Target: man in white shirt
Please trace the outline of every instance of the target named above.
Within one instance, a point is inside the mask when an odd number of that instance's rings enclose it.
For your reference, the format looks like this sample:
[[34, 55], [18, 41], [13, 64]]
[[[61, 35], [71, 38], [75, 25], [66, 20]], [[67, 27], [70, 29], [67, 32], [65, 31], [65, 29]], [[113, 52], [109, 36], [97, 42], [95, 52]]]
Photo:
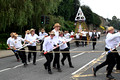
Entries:
[[[24, 39], [20, 37], [18, 37], [18, 34], [15, 34], [14, 36], [14, 40], [12, 41], [12, 45], [11, 45], [15, 53], [17, 52], [19, 55], [22, 61], [22, 62], [26, 68], [27, 64], [26, 57], [25, 50], [26, 49], [22, 48], [22, 40], [24, 43]], [[19, 51], [18, 49], [22, 50], [24, 51]]]
[[[31, 29], [30, 32], [30, 34], [28, 40], [31, 44], [29, 46], [29, 50], [32, 51], [36, 51], [36, 40], [40, 38], [39, 37], [36, 33], [35, 35], [35, 29]], [[35, 52], [29, 52], [28, 57], [28, 62], [30, 62], [31, 58], [31, 53], [33, 53], [33, 65], [36, 65], [36, 57], [37, 53]]]
[[63, 36], [63, 32], [62, 31], [58, 34], [60, 35], [59, 40], [60, 40], [60, 44], [64, 43], [63, 44], [63, 45], [60, 46], [60, 50], [61, 52], [64, 51], [62, 52], [68, 51], [66, 53], [62, 53], [63, 57], [61, 60], [62, 65], [64, 66], [65, 65], [64, 62], [66, 59], [67, 57], [68, 59], [69, 67], [72, 68], [74, 68], [73, 64], [72, 66], [71, 58], [68, 45], [65, 43], [71, 38], [67, 39]]
[[40, 51], [44, 50], [43, 49], [43, 46], [44, 38], [48, 36], [48, 35], [43, 28], [42, 30], [41, 28], [41, 32], [39, 32], [40, 44], [41, 42], [40, 47]]
[[[23, 39], [28, 40], [30, 33], [29, 29], [28, 31], [27, 29], [25, 36], [25, 38]], [[25, 41], [24, 44], [26, 43]]]
[[81, 42], [77, 40], [80, 40], [80, 33], [78, 31], [75, 35], [76, 42], [75, 40], [75, 42], [77, 47], [79, 47], [79, 42]]
[[98, 36], [98, 41], [100, 39], [101, 33], [100, 31], [97, 32]]
[[12, 46], [12, 42], [14, 39], [14, 35], [17, 34], [13, 32], [9, 35], [12, 36], [8, 38], [7, 43], [7, 44], [9, 48], [7, 49], [11, 49], [14, 53], [17, 59], [17, 61], [21, 61], [19, 59], [19, 55], [13, 51]]
[[[66, 39], [70, 39], [70, 34], [67, 30], [64, 35], [64, 36]], [[70, 50], [70, 43], [68, 41], [67, 44]]]
[[91, 40], [92, 35], [92, 31], [89, 31], [89, 36]]
[[82, 45], [83, 47], [87, 45], [87, 35], [88, 33], [85, 28], [84, 31], [80, 32], [82, 33], [82, 38], [83, 42], [82, 40]]
[[52, 51], [54, 47], [55, 44], [54, 39], [55, 34], [52, 30], [50, 33], [50, 36], [46, 37], [43, 44], [43, 50], [45, 53], [48, 52], [50, 53], [45, 54], [45, 57], [47, 61], [44, 63], [44, 66], [47, 71], [48, 68], [48, 73], [51, 74], [52, 74], [51, 67], [51, 63], [53, 59], [53, 55]]
[[[54, 38], [55, 42], [55, 46], [59, 45], [59, 32], [61, 25], [58, 23], [57, 23], [52, 27], [54, 28], [53, 31], [55, 34]], [[61, 72], [62, 71], [60, 67], [60, 53], [55, 53], [54, 55], [53, 68], [56, 68], [56, 64], [57, 66], [58, 72]], [[59, 47], [54, 50], [55, 51], [59, 52], [59, 51]]]
[[95, 48], [97, 41], [98, 35], [96, 31], [96, 29], [94, 29], [92, 33], [91, 39], [93, 42], [92, 41], [93, 49], [94, 51], [95, 49]]
[[73, 29], [70, 35], [74, 35]]
[[[105, 70], [107, 70], [107, 74], [106, 77], [111, 80], [111, 79], [115, 79], [114, 78], [111, 74], [114, 67], [116, 63], [120, 63], [120, 61], [116, 60], [119, 58], [119, 55], [116, 49], [117, 44], [120, 44], [118, 42], [118, 38], [120, 38], [120, 32], [119, 32], [115, 34], [113, 34], [114, 32], [114, 28], [112, 27], [108, 27], [108, 33], [106, 37], [106, 42], [105, 51], [109, 51], [110, 49], [111, 52], [108, 52], [107, 57], [106, 55], [106, 60], [102, 63], [94, 68], [93, 67], [93, 72], [94, 76], [96, 76], [96, 72], [101, 68], [107, 65], [108, 65], [107, 69]], [[115, 52], [112, 52], [113, 50]]]

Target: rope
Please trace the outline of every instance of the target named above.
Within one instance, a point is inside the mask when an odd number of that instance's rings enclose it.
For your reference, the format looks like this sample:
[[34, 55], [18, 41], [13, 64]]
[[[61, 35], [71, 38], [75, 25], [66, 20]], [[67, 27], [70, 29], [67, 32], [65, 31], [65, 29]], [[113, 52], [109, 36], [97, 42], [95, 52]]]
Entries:
[[70, 42], [74, 41], [78, 41], [89, 42], [96, 42], [105, 43], [105, 41], [93, 41], [81, 40], [73, 40]]
[[[106, 52], [104, 51], [52, 51], [55, 53], [79, 53], [83, 52], [88, 53], [97, 53]], [[32, 52], [39, 52], [43, 53], [43, 51], [37, 51], [25, 50], [19, 50], [19, 51]], [[116, 52], [120, 53], [120, 51], [110, 51], [112, 52]]]

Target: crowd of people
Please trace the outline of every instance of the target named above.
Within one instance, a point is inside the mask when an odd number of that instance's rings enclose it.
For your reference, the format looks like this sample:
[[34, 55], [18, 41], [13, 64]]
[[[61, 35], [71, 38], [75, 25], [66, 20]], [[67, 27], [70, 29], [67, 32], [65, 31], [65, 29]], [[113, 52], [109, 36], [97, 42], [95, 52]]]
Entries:
[[[86, 31], [86, 29], [82, 30], [84, 31], [78, 32], [75, 34], [74, 33], [76, 41], [75, 42], [77, 47], [79, 47], [81, 45], [79, 44], [81, 41], [82, 47], [88, 46], [87, 45], [89, 42], [90, 40], [93, 44], [93, 50], [95, 50], [95, 46], [98, 39], [99, 41], [101, 34], [101, 32], [99, 30], [98, 33], [96, 29], [94, 29], [90, 31]], [[71, 33], [73, 33], [72, 31]]]
[[[60, 50], [61, 52], [64, 51], [68, 52], [66, 53], [62, 53], [63, 57], [61, 60], [61, 64], [64, 65], [66, 64], [64, 62], [67, 58], [68, 60], [69, 66], [70, 68], [74, 68], [73, 64], [72, 66], [71, 58], [69, 50], [70, 49], [70, 45], [69, 41], [72, 40], [72, 39], [67, 36], [70, 36], [68, 32], [66, 30], [65, 33], [61, 31], [60, 30], [61, 25], [58, 23], [57, 23], [52, 27], [54, 28], [51, 32], [47, 33], [46, 33], [44, 29], [41, 29], [38, 36], [35, 32], [35, 29], [31, 29], [26, 31], [25, 38], [20, 37], [19, 38], [17, 33], [13, 32], [9, 35], [12, 36], [8, 38], [7, 42], [9, 49], [11, 49], [14, 53], [17, 59], [17, 61], [20, 61], [21, 60], [24, 65], [25, 68], [28, 64], [29, 61], [30, 63], [32, 58], [31, 54], [33, 54], [33, 65], [36, 65], [36, 58], [37, 54], [36, 49], [36, 43], [40, 43], [40, 51], [43, 55], [44, 53], [45, 59], [46, 57], [46, 62], [44, 64], [45, 69], [47, 69], [49, 74], [52, 74], [51, 65], [52, 60], [53, 62], [53, 68], [57, 69], [59, 71], [57, 72], [62, 72], [60, 64]], [[24, 45], [27, 45], [29, 51], [28, 54], [28, 58], [26, 55], [25, 49], [23, 48], [27, 47]], [[54, 55], [53, 53], [54, 50]]]
[[[42, 29], [40, 30], [39, 35], [36, 34], [34, 29], [27, 30], [24, 38], [20, 37], [17, 36], [19, 35], [15, 32], [13, 32], [9, 35], [12, 36], [8, 38], [7, 42], [9, 49], [11, 49], [14, 53], [16, 57], [18, 62], [21, 60], [25, 67], [29, 64], [26, 63], [31, 62], [32, 56], [30, 55], [33, 55], [33, 65], [36, 65], [36, 58], [37, 54], [36, 49], [36, 43], [40, 43], [40, 53], [44, 55], [46, 59], [46, 62], [44, 64], [45, 69], [49, 71], [47, 72], [50, 74], [52, 74], [51, 65], [52, 60], [53, 62], [53, 68], [58, 70], [58, 72], [62, 72], [60, 65], [60, 52], [62, 53], [63, 57], [61, 60], [61, 63], [64, 67], [65, 63], [64, 62], [67, 58], [68, 60], [69, 66], [70, 68], [74, 68], [73, 64], [72, 66], [71, 58], [69, 50], [70, 50], [70, 41], [73, 39], [77, 41], [75, 41], [77, 48], [79, 45], [80, 40], [82, 40], [82, 45], [83, 47], [87, 45], [87, 35], [89, 35], [90, 39], [93, 41], [97, 41], [97, 37], [99, 39], [101, 34], [100, 32], [96, 32], [96, 29], [93, 30], [93, 32], [87, 32], [85, 28], [84, 31], [78, 32], [76, 33], [72, 31], [70, 34], [68, 31], [60, 31], [61, 24], [57, 23], [52, 27], [54, 28], [49, 34], [44, 31], [46, 30]], [[27, 45], [29, 51], [27, 57], [26, 55], [25, 48], [26, 46], [24, 45]], [[96, 42], [93, 42], [93, 49], [95, 49]], [[66, 50], [66, 53], [63, 53], [61, 52], [65, 52]], [[53, 53], [54, 50], [54, 55]]]
[[[49, 71], [47, 72], [50, 74], [52, 74], [51, 66], [51, 62], [53, 62], [52, 68], [53, 66], [53, 68], [58, 70], [58, 72], [62, 72], [61, 65], [60, 67], [60, 62], [64, 67], [65, 63], [64, 62], [67, 58], [68, 60], [69, 66], [70, 68], [74, 68], [74, 67], [71, 60], [70, 51], [70, 41], [74, 39], [77, 47], [80, 47], [79, 43], [80, 41], [83, 47], [87, 46], [88, 38], [89, 36], [89, 40], [91, 40], [93, 44], [93, 51], [95, 48], [95, 46], [98, 38], [99, 41], [101, 33], [99, 30], [97, 33], [96, 29], [94, 29], [91, 31], [87, 32], [85, 28], [82, 32], [76, 32], [76, 33], [72, 31], [70, 34], [68, 31], [60, 31], [61, 24], [57, 23], [52, 27], [55, 28], [51, 31], [52, 32], [46, 33], [44, 29], [41, 29], [38, 36], [35, 32], [35, 29], [31, 29], [26, 31], [25, 38], [18, 37], [18, 34], [14, 32], [13, 32], [9, 35], [12, 37], [8, 38], [7, 42], [9, 49], [10, 49], [14, 52], [17, 59], [17, 61], [19, 61], [21, 60], [25, 67], [29, 64], [26, 63], [31, 62], [32, 57], [31, 54], [33, 54], [33, 65], [36, 65], [36, 58], [37, 54], [36, 49], [36, 43], [40, 43], [40, 52], [45, 56], [46, 60], [47, 61], [43, 64], [45, 69]], [[108, 53], [106, 59], [106, 61], [96, 67], [93, 68], [94, 76], [96, 76], [96, 72], [101, 68], [106, 65], [108, 65], [107, 69], [107, 73], [106, 77], [110, 79], [114, 79], [114, 78], [111, 74], [112, 71], [114, 66], [117, 64], [116, 69], [119, 70], [120, 70], [120, 57], [116, 49], [116, 45], [120, 42], [120, 30], [118, 33], [114, 33], [114, 29], [113, 27], [109, 27], [107, 31], [108, 33], [106, 37], [106, 41], [105, 51], [107, 51], [111, 50], [112, 51]], [[24, 48], [27, 47], [24, 45], [27, 45], [29, 51], [28, 53], [28, 57], [26, 57], [26, 53]], [[60, 60], [60, 53], [62, 53], [62, 59]], [[116, 52], [111, 52], [114, 51]], [[23, 45], [22, 43], [23, 41]], [[53, 52], [54, 50], [54, 54]], [[64, 53], [65, 52], [67, 53]]]

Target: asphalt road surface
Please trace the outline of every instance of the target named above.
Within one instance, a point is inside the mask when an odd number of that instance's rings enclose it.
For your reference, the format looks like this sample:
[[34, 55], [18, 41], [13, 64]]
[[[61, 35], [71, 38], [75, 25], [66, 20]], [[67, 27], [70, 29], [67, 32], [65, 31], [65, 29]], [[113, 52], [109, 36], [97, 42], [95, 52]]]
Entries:
[[[71, 44], [71, 50], [70, 48], [71, 54], [71, 55], [73, 66], [76, 68], [69, 68], [69, 66], [67, 60], [65, 62], [65, 66], [63, 66], [61, 65], [62, 72], [57, 72], [57, 70], [56, 69], [52, 69], [53, 74], [51, 75], [45, 70], [43, 65], [46, 60], [44, 57], [45, 56], [39, 56], [39, 52], [37, 58], [37, 65], [33, 65], [32, 62], [25, 68], [23, 66], [21, 62], [17, 62], [15, 56], [8, 57], [0, 59], [0, 80], [106, 80], [105, 74], [106, 74], [105, 66], [103, 69], [102, 69], [98, 71], [97, 75], [98, 75], [97, 77], [93, 77], [92, 71], [92, 67], [93, 67], [99, 64], [105, 60], [105, 56], [106, 56], [104, 51], [105, 43], [104, 43], [105, 36], [104, 36], [98, 41], [103, 41], [103, 42], [98, 42], [96, 46], [96, 50], [94, 50], [93, 52], [91, 43], [85, 47], [76, 47], [74, 43]], [[113, 70], [113, 77], [114, 75], [117, 80], [120, 80], [119, 73], [115, 73]], [[76, 53], [73, 51], [77, 51]], [[119, 48], [118, 49], [119, 51]], [[61, 56], [62, 58], [62, 55]]]

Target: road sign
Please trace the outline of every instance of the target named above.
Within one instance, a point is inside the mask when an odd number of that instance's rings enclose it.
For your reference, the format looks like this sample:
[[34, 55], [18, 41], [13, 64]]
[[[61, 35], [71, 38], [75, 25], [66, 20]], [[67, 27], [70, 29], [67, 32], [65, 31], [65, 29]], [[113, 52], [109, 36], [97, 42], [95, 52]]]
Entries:
[[85, 21], [86, 19], [83, 13], [81, 8], [79, 6], [79, 9], [76, 16], [75, 21]]

